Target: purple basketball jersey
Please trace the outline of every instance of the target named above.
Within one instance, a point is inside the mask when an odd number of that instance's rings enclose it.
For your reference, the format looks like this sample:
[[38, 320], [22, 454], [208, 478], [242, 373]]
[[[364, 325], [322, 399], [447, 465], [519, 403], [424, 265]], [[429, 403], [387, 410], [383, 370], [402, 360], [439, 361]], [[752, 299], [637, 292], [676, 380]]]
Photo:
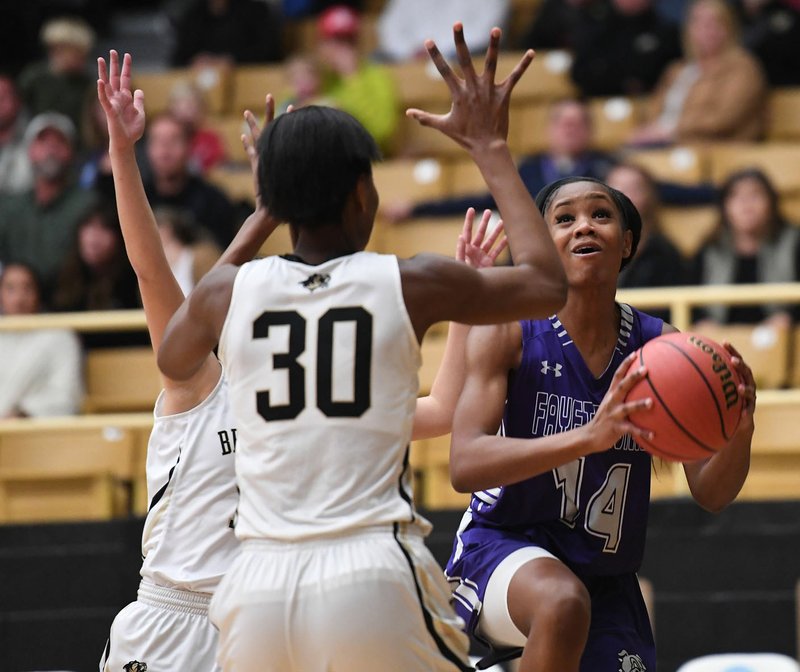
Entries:
[[[474, 493], [457, 535], [446, 573], [453, 584], [455, 605], [472, 626], [489, 577], [504, 557], [520, 546], [535, 545], [548, 550], [584, 579], [632, 573], [638, 569], [643, 554], [649, 505], [651, 458], [627, 435], [603, 452], [593, 454], [517, 484]], [[607, 369], [598, 379], [591, 373], [565, 329], [554, 315], [551, 319], [522, 322], [523, 351], [521, 364], [510, 376], [502, 433], [509, 437], [532, 438], [555, 434], [583, 425], [593, 417], [619, 365], [631, 353], [662, 332], [663, 321], [620, 303], [621, 321], [617, 345]]]

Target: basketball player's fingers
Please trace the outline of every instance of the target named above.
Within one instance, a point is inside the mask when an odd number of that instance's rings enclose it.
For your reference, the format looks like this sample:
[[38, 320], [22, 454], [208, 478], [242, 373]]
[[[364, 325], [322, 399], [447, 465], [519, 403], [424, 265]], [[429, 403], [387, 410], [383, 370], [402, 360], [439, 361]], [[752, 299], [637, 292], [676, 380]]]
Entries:
[[507, 237], [503, 236], [501, 240], [497, 245], [488, 252], [489, 256], [493, 263], [494, 263], [499, 256], [508, 246], [508, 241]]
[[618, 411], [624, 418], [634, 414], [651, 409], [654, 403], [651, 397], [647, 397], [619, 404]]
[[484, 76], [492, 82], [495, 80], [498, 57], [499, 49], [499, 44], [502, 33], [499, 27], [494, 27], [490, 32], [490, 37], [485, 56], [484, 71]]
[[502, 219], [497, 221], [497, 222], [494, 228], [490, 232], [483, 244], [484, 250], [488, 252], [495, 244], [500, 237], [504, 230], [504, 223]]
[[457, 59], [464, 79], [468, 81], [475, 81], [477, 77], [472, 60], [470, 52], [464, 37], [463, 24], [460, 22], [456, 22], [453, 27], [453, 33]]
[[98, 79], [102, 81], [105, 85], [108, 79], [108, 76], [106, 60], [102, 57], [97, 57], [98, 73]]
[[432, 61], [448, 87], [452, 94], [455, 92], [457, 84], [457, 77], [436, 45], [434, 41], [429, 39], [425, 41], [424, 45]]
[[243, 134], [249, 144], [255, 144], [260, 133], [258, 122], [253, 113], [249, 109], [244, 111], [244, 118], [248, 128], [248, 134]]
[[120, 89], [119, 68], [119, 59], [118, 52], [112, 49], [110, 52], [109, 77], [109, 82], [113, 91], [117, 91]]
[[460, 236], [464, 237], [467, 240], [472, 240], [472, 228], [476, 212], [474, 208], [471, 207], [466, 210], [464, 224]]
[[456, 251], [456, 257], [455, 257], [457, 261], [466, 262], [466, 247], [467, 243], [463, 236], [460, 235], [457, 240]]
[[133, 104], [135, 109], [141, 114], [145, 114], [144, 103], [144, 92], [140, 89], [136, 89], [133, 94]]
[[611, 384], [609, 389], [613, 390], [620, 385], [634, 361], [636, 357], [636, 353], [632, 353], [622, 361], [615, 373], [612, 379]]
[[628, 371], [614, 391], [624, 399], [637, 382], [646, 377], [647, 373], [645, 367], [640, 366], [632, 369], [629, 365]]
[[512, 90], [533, 61], [535, 57], [535, 51], [529, 48], [523, 55], [520, 60], [505, 80], [499, 84], [500, 86], [507, 87], [509, 91]]
[[629, 434], [635, 439], [636, 437], [640, 437], [651, 442], [654, 437], [653, 431], [642, 428], [629, 421], [619, 423], [618, 430], [623, 434]]
[[410, 108], [406, 110], [406, 116], [414, 119], [419, 123], [424, 126], [435, 128], [439, 128], [446, 117], [446, 115], [436, 115], [414, 108]]
[[[265, 126], [273, 121], [275, 117], [275, 101], [273, 95], [267, 92], [265, 100]], [[260, 135], [260, 128], [259, 133]]]
[[122, 67], [120, 75], [120, 86], [121, 90], [131, 91], [131, 78], [132, 58], [130, 53], [126, 52], [123, 57], [122, 63]]
[[472, 239], [472, 244], [477, 247], [481, 247], [486, 237], [487, 228], [492, 214], [491, 210], [486, 209], [483, 213], [477, 229]]

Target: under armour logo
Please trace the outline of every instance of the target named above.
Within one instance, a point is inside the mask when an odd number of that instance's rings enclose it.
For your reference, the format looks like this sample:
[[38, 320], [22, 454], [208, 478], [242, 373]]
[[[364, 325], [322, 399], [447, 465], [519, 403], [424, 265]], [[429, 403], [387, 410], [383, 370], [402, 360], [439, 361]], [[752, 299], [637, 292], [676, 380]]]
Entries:
[[542, 367], [540, 372], [546, 375], [549, 371], [553, 372], [556, 378], [561, 376], [562, 363], [557, 363], [553, 366], [549, 366], [548, 360], [541, 360]]
[[313, 273], [305, 280], [300, 283], [302, 286], [312, 292], [317, 289], [324, 288], [328, 286], [330, 279], [330, 275], [328, 274]]

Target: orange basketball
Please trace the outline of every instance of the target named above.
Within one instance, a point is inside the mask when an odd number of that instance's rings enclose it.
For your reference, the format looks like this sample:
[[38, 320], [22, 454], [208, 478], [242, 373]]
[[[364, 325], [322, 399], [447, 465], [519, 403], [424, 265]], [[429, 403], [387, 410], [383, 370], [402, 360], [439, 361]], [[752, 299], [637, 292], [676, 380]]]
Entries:
[[631, 401], [649, 397], [653, 400], [652, 408], [631, 414], [630, 420], [638, 426], [652, 431], [654, 435], [651, 441], [637, 438], [637, 442], [651, 454], [670, 461], [689, 462], [709, 457], [728, 443], [738, 427], [744, 401], [739, 391], [740, 377], [732, 363], [730, 354], [723, 346], [699, 334], [689, 332], [663, 335], [648, 342], [638, 351], [634, 366], [641, 365], [647, 369], [647, 375], [629, 391], [626, 400]]

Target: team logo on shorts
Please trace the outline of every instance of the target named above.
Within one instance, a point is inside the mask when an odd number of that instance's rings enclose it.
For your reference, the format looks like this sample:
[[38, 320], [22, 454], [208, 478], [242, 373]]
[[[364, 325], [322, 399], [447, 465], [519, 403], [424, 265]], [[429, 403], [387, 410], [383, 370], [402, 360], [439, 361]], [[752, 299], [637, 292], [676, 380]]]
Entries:
[[647, 672], [646, 668], [643, 661], [639, 655], [635, 654], [630, 654], [625, 650], [623, 650], [618, 653], [619, 663], [620, 665], [619, 672]]
[[133, 660], [127, 663], [122, 669], [126, 672], [147, 672], [148, 667], [146, 663], [141, 662]]
[[330, 281], [330, 275], [328, 274], [313, 273], [306, 280], [299, 283], [305, 288], [312, 292], [318, 289], [327, 287]]

